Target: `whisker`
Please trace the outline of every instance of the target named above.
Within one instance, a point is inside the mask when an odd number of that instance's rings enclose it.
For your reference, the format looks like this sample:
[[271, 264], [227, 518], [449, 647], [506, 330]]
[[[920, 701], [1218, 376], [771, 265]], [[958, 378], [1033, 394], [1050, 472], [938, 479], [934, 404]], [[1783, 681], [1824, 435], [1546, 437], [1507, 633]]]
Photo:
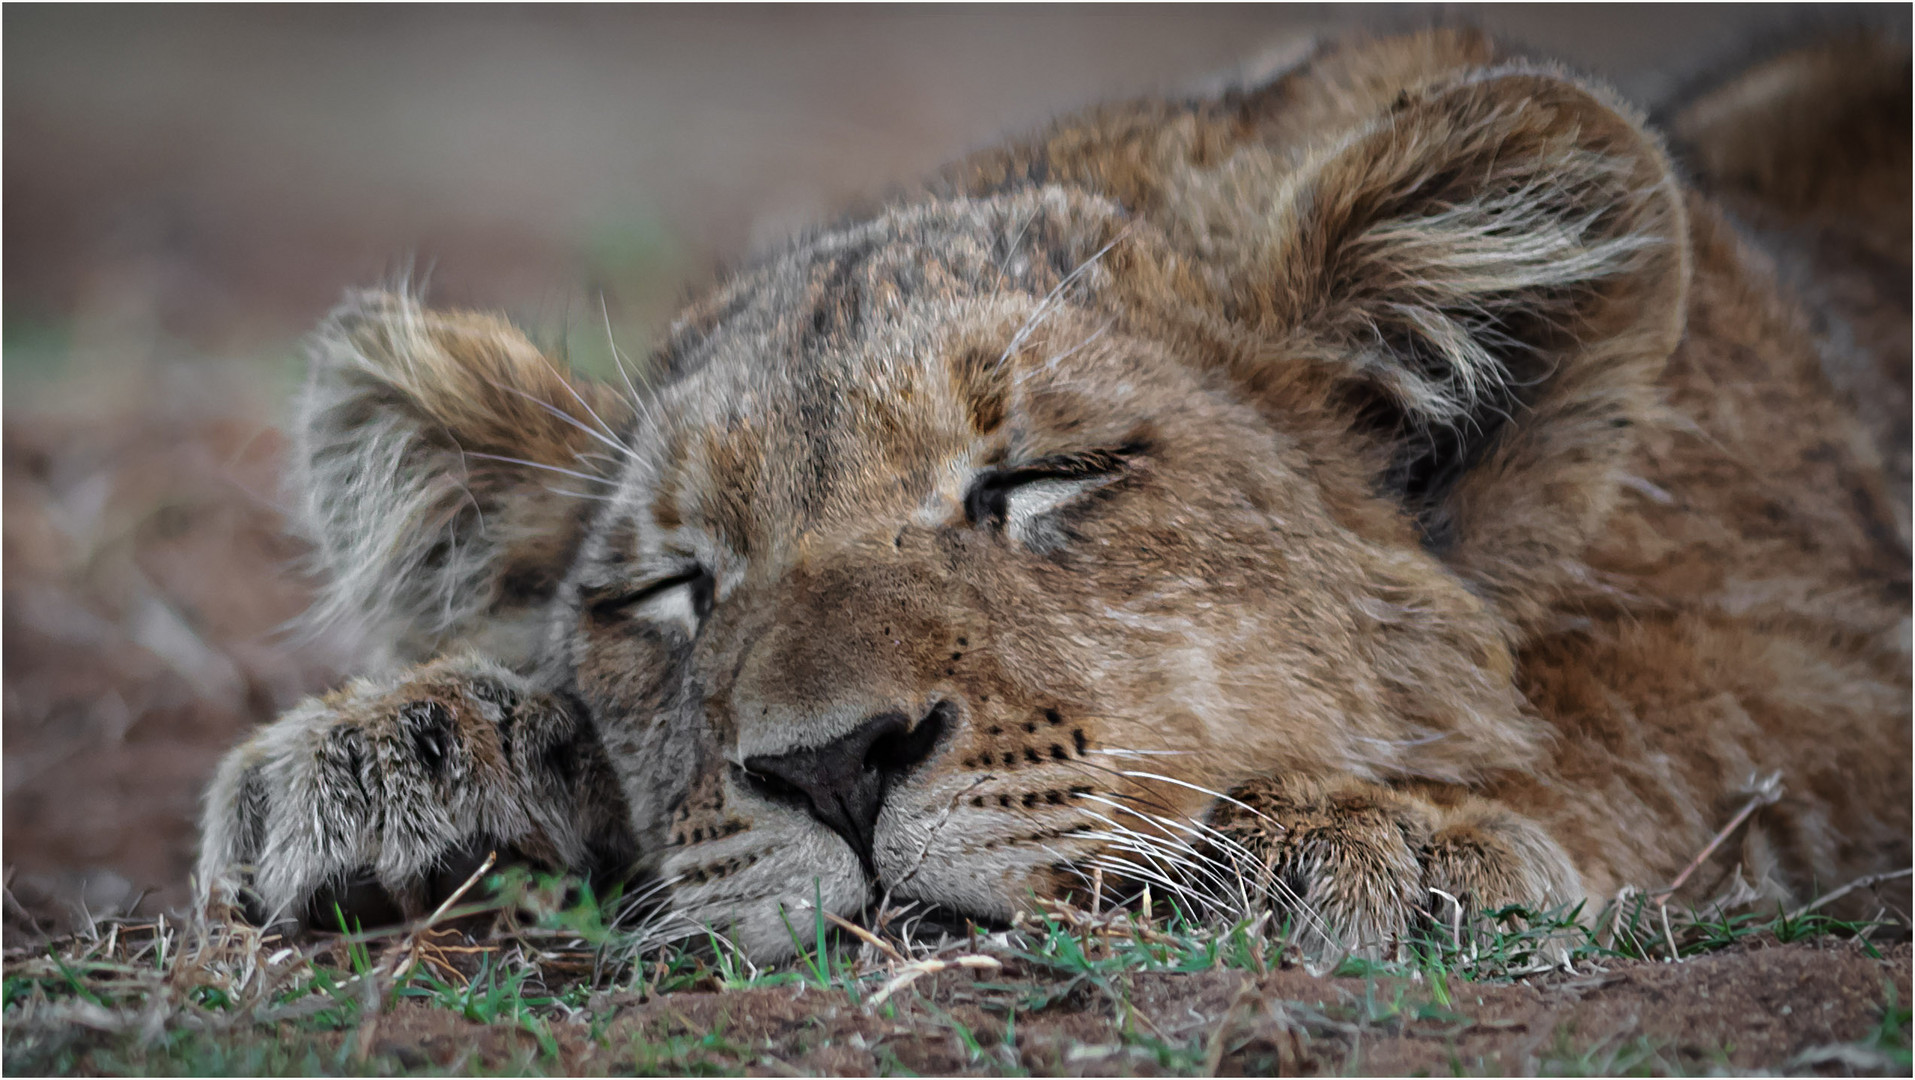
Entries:
[[[1125, 799], [1169, 813], [1177, 812], [1177, 808], [1161, 801], [1157, 796], [1148, 792], [1123, 792], [1110, 790], [1106, 793], [1112, 797]], [[1116, 769], [1081, 760], [1075, 760], [1056, 763], [1064, 767], [1111, 777], [1120, 777], [1124, 774]]]
[[597, 501], [616, 502], [616, 496], [598, 495], [573, 491], [542, 484], [543, 489], [554, 494]]
[[1119, 775], [1158, 780], [1226, 801], [1261, 818], [1267, 818], [1262, 812], [1226, 794], [1195, 784], [1159, 774], [1130, 770], [1117, 770]]
[[[1106, 869], [1157, 885], [1172, 895], [1180, 895], [1210, 911], [1239, 918], [1254, 918], [1274, 901], [1299, 916], [1312, 931], [1340, 948], [1338, 936], [1319, 911], [1245, 846], [1213, 825], [1177, 812], [1161, 815], [1137, 808], [1150, 802], [1119, 792], [1085, 795], [1086, 799], [1137, 821], [1143, 828], [1131, 828], [1108, 814], [1085, 810], [1088, 817], [1104, 824], [1108, 830], [1089, 833], [1089, 838], [1107, 845], [1092, 857], [1062, 860], [1071, 865]], [[1113, 775], [1140, 775], [1147, 778], [1168, 779], [1126, 770], [1105, 770]], [[1229, 798], [1193, 785], [1185, 785], [1222, 798]]]
[[1134, 842], [1141, 848], [1140, 853], [1146, 853], [1170, 862], [1202, 877], [1209, 877], [1219, 882], [1224, 881], [1215, 857], [1168, 833], [1162, 820], [1140, 815], [1116, 804], [1109, 804], [1115, 809], [1130, 813], [1159, 828], [1164, 835], [1156, 836], [1131, 829], [1106, 816], [1093, 814], [1119, 832], [1115, 835], [1127, 842]]
[[1108, 243], [1083, 261], [1060, 281], [1040, 302], [1031, 315], [1014, 335], [997, 362], [1000, 366], [1008, 362], [1009, 358], [1023, 343], [1043, 319], [1048, 317], [1055, 302], [1067, 288], [1120, 242], [1127, 237], [1134, 227], [1134, 223], [1127, 223]]
[[1001, 278], [1008, 275], [1008, 266], [1016, 254], [1017, 246], [1021, 241], [1044, 208], [1040, 205], [1032, 210], [1018, 231], [1007, 244], [1005, 254], [996, 268]]
[[585, 481], [596, 483], [611, 484], [610, 480], [602, 477], [518, 458], [476, 451], [468, 451], [460, 450], [461, 456], [494, 460], [531, 468], [557, 473]]
[[562, 421], [574, 427], [626, 457], [636, 459], [636, 455], [627, 447], [609, 438], [581, 422], [566, 412], [518, 388], [490, 380], [486, 380], [495, 388], [515, 394], [533, 403]]
[[639, 397], [638, 391], [626, 369], [613, 333], [609, 317], [609, 309], [605, 298], [604, 289], [599, 289], [599, 296], [602, 318], [609, 348], [616, 367], [634, 405]]
[[1104, 323], [1099, 329], [1071, 348], [1047, 358], [1044, 365], [1047, 370], [1054, 370], [1057, 364], [1096, 342], [1114, 325], [1114, 319]]
[[617, 432], [601, 418], [591, 405], [578, 391], [569, 378], [558, 370], [542, 353], [538, 354], [540, 360], [573, 398], [599, 426], [599, 430], [606, 436], [613, 439], [617, 439]]

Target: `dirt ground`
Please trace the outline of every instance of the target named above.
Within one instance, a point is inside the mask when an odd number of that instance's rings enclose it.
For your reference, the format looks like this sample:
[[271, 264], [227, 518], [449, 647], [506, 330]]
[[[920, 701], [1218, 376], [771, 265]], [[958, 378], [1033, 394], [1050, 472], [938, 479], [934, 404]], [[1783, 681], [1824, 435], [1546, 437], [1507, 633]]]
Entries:
[[[1673, 965], [1627, 960], [1594, 972], [1509, 984], [1451, 984], [1446, 1005], [1423, 980], [1316, 977], [1301, 969], [1133, 975], [1112, 996], [1088, 987], [1030, 1010], [1031, 994], [1056, 987], [1044, 974], [1013, 964], [986, 977], [944, 973], [919, 982], [892, 1019], [853, 1004], [838, 992], [803, 989], [682, 992], [635, 1003], [610, 997], [596, 1007], [614, 1016], [601, 1041], [557, 1027], [566, 1073], [614, 1071], [634, 1063], [632, 1043], [654, 1046], [721, 1033], [715, 1047], [679, 1061], [756, 1074], [873, 1075], [902, 1067], [922, 1075], [1030, 1073], [1036, 1075], [1307, 1075], [1535, 1074], [1545, 1065], [1560, 1073], [1636, 1071], [1614, 1065], [1633, 1063], [1683, 1071], [1870, 1069], [1888, 1062], [1830, 1048], [1861, 1042], [1880, 1027], [1889, 985], [1900, 1002], [1908, 1002], [1910, 950], [1904, 944], [1873, 960], [1852, 944], [1789, 947], [1755, 944]], [[456, 1066], [473, 1053], [488, 1067], [503, 1067], [526, 1051], [519, 1037], [493, 1033], [479, 1044], [442, 1010], [406, 1006], [381, 1019], [371, 1050], [413, 1065]]]
[[[296, 340], [346, 288], [408, 269], [429, 279], [434, 298], [504, 308], [583, 362], [602, 351], [606, 325], [631, 350], [721, 261], [1003, 133], [1096, 98], [1192, 85], [1305, 33], [1462, 16], [1603, 76], [1650, 105], [1699, 72], [1804, 26], [1870, 25], [1907, 39], [1907, 8], [1787, 5], [1635, 7], [1127, 7], [1119, 9], [770, 9], [8, 8], [5, 15], [3, 591], [5, 929], [10, 945], [102, 915], [175, 911], [186, 901], [198, 794], [221, 751], [250, 725], [337, 681], [352, 663], [351, 643], [290, 630], [306, 599], [297, 543], [281, 532], [277, 420], [297, 376]], [[1143, 978], [1135, 990], [1140, 1022], [1167, 1033], [1213, 1024], [1213, 1064], [1226, 1070], [1532, 1069], [1566, 1028], [1622, 1051], [1636, 1038], [1704, 1048], [1689, 1063], [1778, 1067], [1811, 1047], [1860, 1039], [1879, 1018], [1886, 983], [1908, 1002], [1908, 949], [1874, 962], [1851, 946], [1744, 948], [1674, 967], [1623, 964], [1592, 980], [1491, 988], [1469, 1023], [1435, 1018], [1356, 1027], [1342, 1012], [1361, 988], [1291, 972]], [[845, 1004], [756, 991], [627, 1004], [615, 1024], [708, 1033], [722, 1015], [751, 1053], [730, 1063], [750, 1070], [871, 1071], [890, 1029]], [[1110, 1011], [1084, 1007], [1064, 1018], [1020, 1017], [1015, 1047], [990, 1046], [994, 1070], [1151, 1071], [1110, 1036]], [[499, 1043], [402, 1010], [381, 1022], [395, 1054], [430, 1061]], [[895, 1044], [896, 1061], [922, 1073], [979, 1068], [954, 1035]], [[948, 977], [931, 997], [979, 1032], [1004, 1028], [987, 995]], [[617, 1067], [578, 1048], [580, 1069]]]
[[59, 1068], [78, 1074], [139, 1075], [177, 1071], [264, 1072], [289, 1062], [298, 1070], [469, 1075], [1497, 1075], [1906, 1075], [1910, 948], [1906, 942], [1871, 956], [1858, 942], [1828, 939], [1790, 945], [1757, 938], [1681, 962], [1611, 960], [1512, 982], [1475, 983], [1417, 975], [1321, 976], [1287, 963], [1268, 970], [1135, 971], [1073, 981], [1046, 964], [1013, 957], [993, 969], [934, 973], [897, 990], [866, 981], [857, 995], [804, 982], [772, 987], [602, 993], [536, 1022], [476, 1018], [444, 1005], [406, 998], [345, 1025], [314, 1024], [314, 1009], [284, 1006], [275, 1025], [211, 1028], [223, 1051], [133, 1034], [143, 1024], [79, 1002], [66, 1006], [79, 1023], [50, 1024], [30, 1010], [14, 1013], [6, 1044], [8, 1074]]

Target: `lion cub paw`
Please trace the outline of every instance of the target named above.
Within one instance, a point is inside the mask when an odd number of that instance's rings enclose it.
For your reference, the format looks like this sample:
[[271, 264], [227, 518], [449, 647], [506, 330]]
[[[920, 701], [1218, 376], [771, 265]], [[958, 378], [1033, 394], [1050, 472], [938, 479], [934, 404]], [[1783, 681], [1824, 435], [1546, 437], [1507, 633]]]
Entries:
[[1443, 806], [1415, 794], [1357, 780], [1323, 782], [1265, 779], [1244, 785], [1215, 814], [1212, 825], [1234, 844], [1274, 911], [1291, 921], [1295, 939], [1312, 953], [1348, 953], [1376, 958], [1396, 955], [1418, 923], [1457, 930], [1475, 928], [1485, 914], [1515, 904], [1538, 910], [1560, 906], [1581, 895], [1579, 878], [1564, 851], [1534, 823], [1494, 803], [1471, 797]]
[[260, 922], [307, 914], [316, 896], [376, 884], [404, 917], [417, 917], [435, 890], [434, 877], [474, 850], [505, 847], [526, 858], [554, 865], [575, 865], [584, 855], [606, 797], [587, 794], [605, 784], [593, 734], [553, 697], [537, 692], [510, 670], [475, 656], [437, 660], [384, 680], [357, 679], [338, 692], [303, 702], [226, 755], [207, 794], [198, 877], [202, 902], [244, 909]]

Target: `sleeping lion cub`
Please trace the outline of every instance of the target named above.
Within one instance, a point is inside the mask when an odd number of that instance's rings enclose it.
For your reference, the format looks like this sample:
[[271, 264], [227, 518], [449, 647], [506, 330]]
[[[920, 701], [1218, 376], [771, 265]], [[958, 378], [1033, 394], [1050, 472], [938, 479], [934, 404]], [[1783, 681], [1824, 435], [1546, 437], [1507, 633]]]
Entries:
[[1781, 57], [1691, 102], [1666, 122], [1679, 167], [1634, 109], [1554, 68], [1512, 59], [1470, 33], [1326, 45], [1272, 80], [1207, 98], [1101, 107], [964, 162], [864, 219], [810, 234], [730, 277], [682, 314], [640, 385], [575, 380], [500, 318], [424, 308], [412, 295], [356, 294], [315, 335], [290, 472], [326, 584], [318, 615], [367, 627], [392, 667], [295, 709], [230, 753], [208, 792], [199, 883], [207, 903], [279, 919], [356, 888], [417, 915], [493, 848], [550, 866], [648, 874], [666, 909], [776, 959], [814, 905], [853, 918], [881, 896], [988, 921], [1100, 879], [1268, 906], [1321, 948], [1385, 950], [1423, 918], [1566, 905], [1669, 884], [1757, 792], [1777, 793], [1685, 880], [1680, 903], [1737, 892], [1791, 903], [1910, 860], [1908, 57], [1876, 46], [1827, 47]]

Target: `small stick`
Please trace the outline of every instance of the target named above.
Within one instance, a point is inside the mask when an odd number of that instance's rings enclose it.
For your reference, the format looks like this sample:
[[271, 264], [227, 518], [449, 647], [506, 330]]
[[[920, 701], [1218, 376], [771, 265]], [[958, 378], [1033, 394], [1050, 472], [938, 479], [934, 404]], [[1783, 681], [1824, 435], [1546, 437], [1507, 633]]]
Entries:
[[450, 910], [494, 865], [497, 859], [497, 850], [490, 852], [482, 864], [429, 915], [421, 929], [430, 928]]
[[1452, 918], [1450, 928], [1453, 947], [1460, 953], [1461, 949], [1460, 932], [1462, 911], [1459, 899], [1450, 893], [1438, 888], [1430, 887], [1430, 892], [1441, 897], [1450, 903], [1452, 910]]
[[495, 864], [497, 857], [497, 850], [490, 852], [480, 866], [431, 913], [426, 919], [411, 935], [404, 957], [394, 970], [391, 977], [396, 981], [410, 970], [419, 958], [421, 935], [432, 928]]
[[360, 988], [362, 1000], [362, 1020], [353, 1043], [352, 1060], [363, 1064], [370, 1056], [379, 1027], [379, 1020], [384, 1009], [385, 997], [375, 968]]
[[1670, 884], [1654, 893], [1672, 962], [1680, 962], [1680, 957], [1675, 945], [1667, 910], [1667, 902], [1699, 867], [1759, 808], [1773, 804], [1781, 799], [1782, 789], [1779, 770], [1764, 778], [1754, 779], [1752, 785], [1755, 791], [1724, 827], [1720, 829]]
[[900, 965], [909, 963], [895, 948], [865, 928], [857, 925], [827, 910], [823, 916], [829, 921], [852, 934], [881, 951]]
[[[1639, 891], [1633, 886], [1625, 883], [1619, 890], [1611, 906], [1609, 931], [1611, 947], [1619, 943], [1624, 933], [1622, 921], [1623, 912], [1628, 903]], [[1629, 935], [1639, 948], [1640, 942], [1632, 931]]]
[[1668, 896], [1677, 891], [1714, 851], [1759, 808], [1773, 804], [1781, 798], [1782, 788], [1779, 782], [1780, 772], [1754, 782], [1755, 792], [1744, 805], [1683, 870], [1670, 885], [1659, 891], [1659, 895]]
[[964, 955], [947, 960], [937, 959], [926, 959], [907, 964], [897, 976], [890, 981], [866, 1002], [865, 1009], [874, 1010], [892, 995], [925, 975], [958, 968], [989, 970], [998, 970], [1002, 968], [1001, 962], [992, 957], [980, 955]]
[[1908, 876], [1915, 871], [1915, 866], [1894, 871], [1863, 876], [1798, 909], [1786, 917], [1792, 920], [1812, 912], [1857, 889], [1870, 887], [1879, 883]]
[[1671, 962], [1681, 962], [1681, 958], [1674, 940], [1665, 900], [1658, 900], [1660, 916], [1666, 944], [1669, 950]]

